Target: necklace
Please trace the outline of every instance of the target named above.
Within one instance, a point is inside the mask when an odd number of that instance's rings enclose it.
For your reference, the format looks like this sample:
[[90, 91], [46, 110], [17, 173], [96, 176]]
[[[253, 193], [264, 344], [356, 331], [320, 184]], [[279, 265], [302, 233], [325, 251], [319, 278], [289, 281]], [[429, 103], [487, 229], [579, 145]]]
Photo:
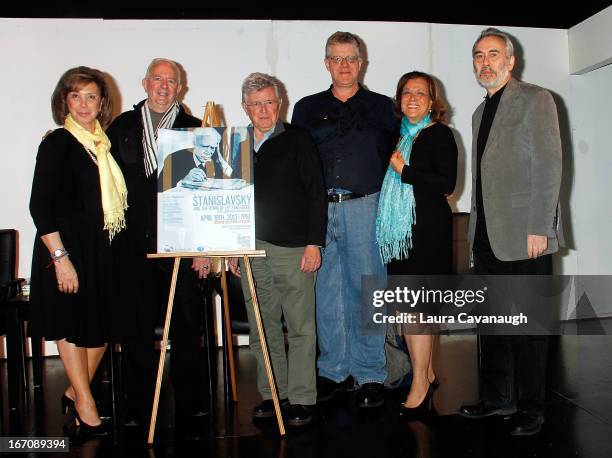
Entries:
[[97, 159], [93, 153], [87, 147], [83, 146], [83, 147], [96, 166], [98, 166], [98, 162]]

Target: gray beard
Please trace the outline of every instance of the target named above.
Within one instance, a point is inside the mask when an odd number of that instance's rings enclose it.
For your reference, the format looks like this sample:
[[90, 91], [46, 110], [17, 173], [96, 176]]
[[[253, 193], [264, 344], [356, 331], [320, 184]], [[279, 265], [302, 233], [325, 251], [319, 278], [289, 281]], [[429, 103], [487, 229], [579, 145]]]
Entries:
[[487, 81], [483, 81], [475, 71], [476, 78], [479, 85], [484, 88], [488, 90], [489, 89], [494, 89], [500, 87], [507, 78], [510, 73], [505, 65], [504, 67], [498, 74], [497, 72], [497, 77], [493, 80]]

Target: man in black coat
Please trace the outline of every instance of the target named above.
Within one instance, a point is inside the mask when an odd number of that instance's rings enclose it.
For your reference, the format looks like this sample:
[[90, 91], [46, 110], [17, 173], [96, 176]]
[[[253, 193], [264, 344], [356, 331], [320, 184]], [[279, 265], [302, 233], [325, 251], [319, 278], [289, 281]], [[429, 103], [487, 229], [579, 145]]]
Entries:
[[[122, 296], [125, 302], [125, 338], [122, 344], [122, 367], [127, 414], [123, 422], [127, 426], [141, 425], [151, 410], [157, 366], [154, 350], [154, 333], [163, 303], [167, 300], [171, 268], [168, 262], [146, 259], [147, 253], [156, 252], [157, 204], [157, 177], [156, 140], [158, 128], [200, 127], [201, 121], [187, 114], [176, 99], [181, 89], [180, 71], [176, 63], [167, 59], [153, 59], [142, 82], [148, 98], [116, 118], [106, 131], [112, 145], [111, 151], [123, 172], [128, 190], [127, 228], [120, 243], [114, 244], [122, 253], [123, 263], [118, 267], [123, 281]], [[171, 376], [175, 392], [176, 412], [181, 418], [202, 416], [208, 413], [209, 405], [208, 379], [205, 348], [201, 346], [203, 293], [198, 283], [200, 278], [205, 278], [210, 270], [209, 259], [197, 258], [181, 262], [173, 311], [171, 334]]]

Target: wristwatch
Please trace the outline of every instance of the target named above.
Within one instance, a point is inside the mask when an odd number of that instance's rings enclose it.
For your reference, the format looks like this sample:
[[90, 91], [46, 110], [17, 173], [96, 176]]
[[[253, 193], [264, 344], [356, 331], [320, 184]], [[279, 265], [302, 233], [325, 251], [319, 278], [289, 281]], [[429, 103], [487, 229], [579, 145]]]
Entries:
[[68, 253], [64, 248], [60, 248], [55, 250], [54, 250], [51, 256], [52, 260], [57, 262], [60, 259], [68, 255]]

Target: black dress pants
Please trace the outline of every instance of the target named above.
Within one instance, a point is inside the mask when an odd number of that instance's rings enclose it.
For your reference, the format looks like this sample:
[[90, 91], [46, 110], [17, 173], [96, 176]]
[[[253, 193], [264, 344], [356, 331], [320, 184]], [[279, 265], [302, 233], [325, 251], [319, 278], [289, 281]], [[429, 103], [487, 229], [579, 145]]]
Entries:
[[[133, 308], [131, 320], [135, 325], [128, 339], [122, 343], [122, 370], [124, 391], [127, 409], [138, 409], [146, 413], [150, 412], [152, 404], [159, 357], [155, 351], [155, 328], [158, 323], [163, 322], [165, 304], [167, 303], [172, 271], [172, 263], [158, 260], [146, 260], [140, 297], [131, 304], [125, 305]], [[170, 333], [171, 348], [170, 353], [170, 373], [177, 404], [197, 400], [202, 401], [206, 406], [209, 402], [207, 350], [207, 344], [202, 337], [203, 333], [204, 293], [199, 284], [196, 274], [191, 269], [191, 259], [182, 259], [180, 265], [175, 294]]]
[[[481, 366], [481, 399], [492, 405], [504, 408], [516, 407], [520, 410], [532, 415], [541, 415], [544, 410], [546, 364], [547, 357], [548, 337], [544, 335], [484, 335], [480, 335]], [[552, 271], [552, 255], [542, 256], [538, 258], [515, 261], [500, 261], [488, 250], [479, 250], [475, 249], [473, 253], [474, 259], [474, 273], [478, 275], [550, 275]]]
[[196, 274], [191, 268], [192, 259], [183, 259], [180, 266], [170, 331], [171, 348], [170, 353], [170, 373], [174, 391], [175, 402], [178, 404], [195, 400], [201, 401], [207, 406], [209, 402], [208, 366], [207, 349], [208, 342], [203, 338], [204, 332], [204, 307], [209, 305], [204, 302], [204, 292], [200, 285]]

